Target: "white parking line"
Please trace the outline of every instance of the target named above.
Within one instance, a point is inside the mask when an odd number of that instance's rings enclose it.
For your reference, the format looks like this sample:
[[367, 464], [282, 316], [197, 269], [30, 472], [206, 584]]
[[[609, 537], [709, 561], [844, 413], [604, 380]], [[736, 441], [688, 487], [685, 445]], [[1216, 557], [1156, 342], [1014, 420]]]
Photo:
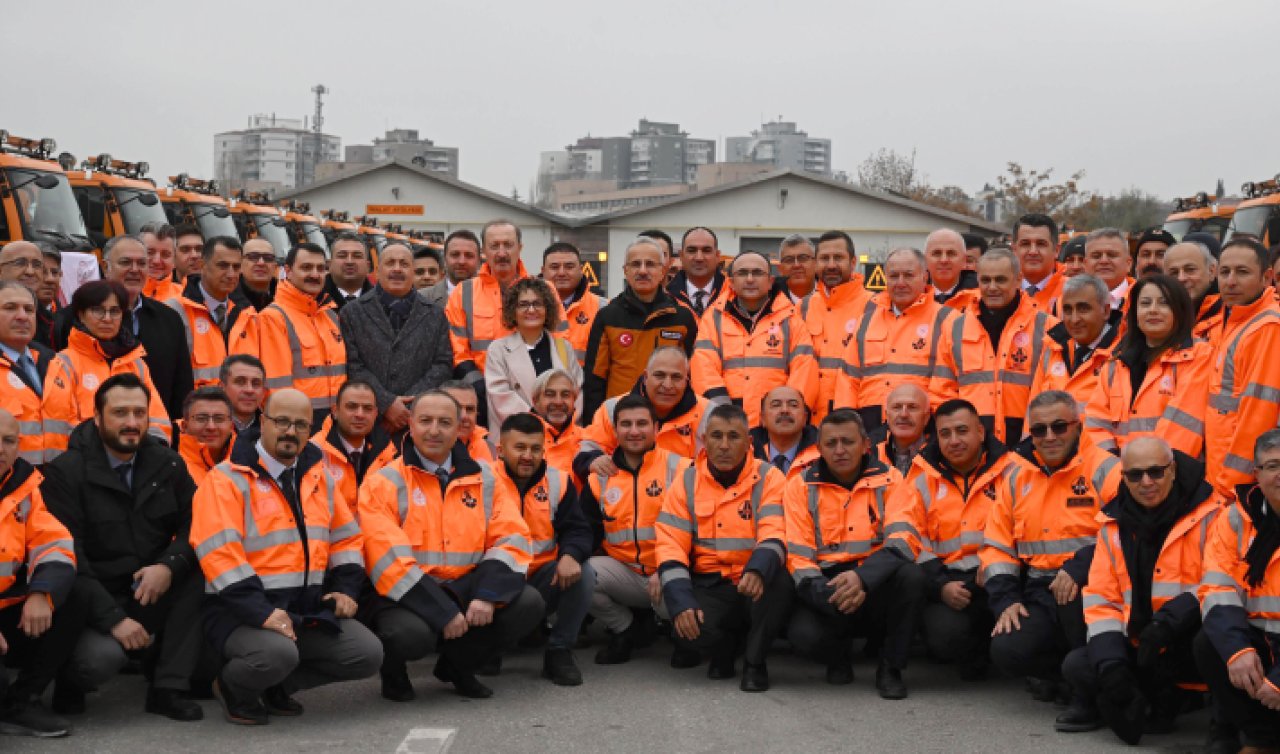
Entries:
[[451, 747], [457, 733], [457, 728], [415, 728], [410, 730], [396, 750], [395, 754], [446, 754]]

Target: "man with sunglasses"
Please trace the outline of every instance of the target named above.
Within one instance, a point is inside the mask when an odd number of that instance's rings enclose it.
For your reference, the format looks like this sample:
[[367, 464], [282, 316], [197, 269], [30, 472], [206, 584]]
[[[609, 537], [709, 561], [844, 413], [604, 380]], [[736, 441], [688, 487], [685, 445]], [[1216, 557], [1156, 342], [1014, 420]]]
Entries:
[[260, 237], [244, 242], [241, 277], [238, 286], [231, 296], [237, 306], [251, 308], [257, 311], [262, 311], [273, 302], [279, 280], [278, 269], [278, 259], [270, 242]]
[[1142, 437], [1126, 444], [1121, 454], [1123, 484], [1100, 512], [1102, 522], [1087, 583], [1082, 589], [1088, 633], [1088, 646], [1071, 650], [1061, 668], [1079, 700], [1097, 697], [1098, 707], [1071, 708], [1059, 718], [1055, 727], [1062, 732], [1093, 731], [1105, 720], [1126, 743], [1136, 744], [1143, 733], [1169, 732], [1184, 700], [1175, 684], [1199, 682], [1191, 647], [1200, 625], [1200, 610], [1195, 591], [1203, 576], [1202, 547], [1223, 501], [1204, 478], [1204, 464], [1174, 450], [1161, 438]]
[[[1051, 701], [1068, 693], [1059, 676], [1062, 659], [1069, 650], [1085, 645], [1086, 637], [1079, 587], [1086, 583], [1098, 527], [1096, 516], [1102, 501], [1113, 499], [1120, 484], [1120, 460], [1093, 445], [1080, 443], [1081, 423], [1074, 396], [1064, 391], [1049, 391], [1032, 398], [1028, 411], [1030, 442], [1021, 444], [1013, 456], [1015, 463], [998, 488], [985, 529], [984, 544], [979, 554], [981, 563], [980, 579], [996, 622], [991, 641], [991, 662], [1011, 676], [1029, 676], [1032, 693], [1040, 701]], [[1082, 708], [1092, 702], [1076, 700]]]
[[691, 363], [691, 375], [694, 391], [714, 403], [732, 403], [743, 408], [751, 426], [758, 426], [761, 401], [772, 388], [786, 384], [800, 391], [810, 411], [816, 409], [819, 393], [819, 370], [808, 328], [781, 284], [775, 285], [768, 260], [758, 252], [742, 252], [729, 267], [730, 294], [723, 304], [710, 307], [701, 319]]

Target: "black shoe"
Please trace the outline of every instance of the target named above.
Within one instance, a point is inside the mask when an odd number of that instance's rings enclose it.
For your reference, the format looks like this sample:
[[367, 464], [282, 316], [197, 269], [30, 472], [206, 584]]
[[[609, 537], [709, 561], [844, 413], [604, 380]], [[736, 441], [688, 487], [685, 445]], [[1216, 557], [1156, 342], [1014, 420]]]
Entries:
[[9, 735], [20, 735], [44, 738], [63, 737], [70, 733], [71, 723], [63, 718], [45, 711], [38, 699], [31, 699], [24, 702], [5, 702], [0, 708], [0, 734]]
[[1069, 683], [1063, 680], [1060, 680], [1055, 683], [1055, 694], [1052, 701], [1055, 706], [1061, 708], [1067, 708], [1071, 706], [1075, 703], [1075, 696]]
[[294, 717], [302, 715], [304, 711], [304, 707], [290, 696], [279, 684], [269, 688], [264, 691], [262, 699], [269, 714], [287, 717]]
[[503, 661], [501, 655], [494, 655], [479, 666], [475, 671], [475, 675], [489, 677], [495, 677], [500, 675]]
[[152, 687], [148, 689], [145, 705], [146, 712], [165, 716], [173, 720], [186, 722], [203, 720], [203, 711], [200, 705], [190, 699], [186, 691], [171, 689], [164, 689]]
[[899, 700], [907, 698], [908, 690], [900, 670], [882, 662], [877, 670], [876, 677], [876, 687], [881, 698], [891, 700]]
[[381, 696], [388, 700], [396, 702], [408, 702], [415, 699], [416, 695], [405, 666], [401, 664], [397, 668], [390, 670], [383, 668], [380, 673], [381, 681]]
[[192, 676], [190, 683], [189, 697], [193, 700], [213, 700], [212, 679], [205, 677], [198, 677]]
[[1066, 733], [1088, 732], [1097, 730], [1104, 725], [1095, 707], [1079, 699], [1073, 701], [1066, 711], [1057, 716], [1054, 726], [1056, 731]]
[[670, 667], [677, 669], [686, 669], [696, 667], [701, 664], [702, 658], [700, 653], [696, 650], [675, 648], [669, 661]]
[[826, 669], [826, 683], [830, 685], [846, 685], [851, 684], [854, 680], [854, 671], [852, 665], [847, 662], [828, 665]]
[[610, 633], [608, 645], [596, 653], [594, 660], [595, 664], [606, 665], [622, 664], [629, 661], [634, 647], [632, 636], [634, 632], [635, 622], [633, 621], [632, 625], [620, 633]]
[[219, 676], [212, 684], [214, 697], [219, 701], [223, 708], [226, 720], [234, 724], [243, 725], [265, 725], [269, 722], [266, 708], [259, 699], [255, 698], [248, 700], [237, 697], [227, 688]]
[[60, 679], [55, 684], [51, 702], [52, 711], [58, 715], [80, 715], [85, 713], [86, 707], [85, 692], [75, 683]]
[[740, 690], [747, 692], [763, 692], [768, 690], [770, 685], [767, 667], [763, 664], [757, 665], [744, 662], [742, 678], [740, 682]]
[[544, 654], [544, 661], [542, 673], [543, 677], [551, 680], [555, 685], [564, 686], [577, 686], [582, 684], [583, 680], [570, 649], [548, 649]]
[[437, 663], [432, 674], [441, 681], [452, 684], [459, 695], [470, 698], [481, 699], [489, 698], [493, 695], [493, 691], [482, 683], [471, 673], [457, 669], [452, 663], [442, 657]]
[[1235, 726], [1217, 721], [1211, 718], [1209, 733], [1204, 749], [1207, 754], [1234, 754], [1242, 749], [1238, 730]]
[[730, 679], [736, 676], [734, 645], [730, 642], [729, 647], [718, 649], [710, 659], [707, 675], [709, 679], [717, 680]]

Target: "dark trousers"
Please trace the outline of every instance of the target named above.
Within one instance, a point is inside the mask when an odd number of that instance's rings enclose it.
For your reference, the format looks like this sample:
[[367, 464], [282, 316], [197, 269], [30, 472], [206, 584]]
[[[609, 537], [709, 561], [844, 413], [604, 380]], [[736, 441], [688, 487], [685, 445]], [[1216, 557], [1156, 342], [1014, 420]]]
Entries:
[[[202, 575], [197, 571], [174, 583], [158, 602], [148, 606], [141, 606], [130, 594], [116, 595], [127, 615], [141, 624], [155, 637], [155, 642], [145, 650], [149, 665], [154, 664], [150, 680], [156, 688], [189, 691], [191, 677], [200, 661], [204, 643], [200, 620], [204, 583]], [[127, 663], [128, 657], [122, 646], [111, 636], [87, 627], [76, 645], [69, 668], [78, 686], [89, 691], [95, 689], [119, 672]]]
[[764, 665], [772, 640], [777, 637], [785, 625], [794, 591], [790, 576], [784, 568], [779, 568], [775, 577], [765, 583], [764, 593], [757, 602], [738, 593], [736, 585], [724, 578], [712, 581], [703, 574], [694, 575], [693, 594], [704, 617], [698, 638], [691, 641], [676, 636], [672, 638], [679, 649], [705, 651], [721, 657], [735, 653], [739, 639], [745, 638], [744, 661], [753, 665]]
[[530, 632], [544, 616], [544, 604], [539, 594], [527, 585], [515, 601], [496, 609], [493, 622], [487, 626], [468, 629], [464, 635], [456, 639], [445, 641], [416, 613], [394, 604], [385, 604], [373, 612], [370, 622], [371, 628], [383, 644], [384, 652], [383, 670], [399, 670], [406, 662], [420, 659], [438, 649], [442, 658], [460, 670], [470, 674], [492, 657]]
[[1014, 677], [1057, 678], [1060, 674], [1062, 662], [1068, 651], [1085, 646], [1086, 634], [1081, 599], [1077, 598], [1066, 605], [1048, 606], [1040, 602], [1026, 601], [1022, 603], [1030, 615], [1021, 619], [1021, 629], [993, 637], [990, 646], [991, 661], [1003, 672]]
[[279, 685], [288, 694], [334, 682], [366, 678], [376, 673], [383, 660], [383, 649], [376, 638], [364, 625], [353, 619], [338, 619], [338, 632], [319, 627], [305, 626], [296, 628], [297, 640], [293, 641], [274, 631], [250, 626], [241, 626], [231, 633], [224, 646], [225, 663], [220, 674], [220, 683], [231, 689], [233, 694], [247, 698], [258, 697], [264, 690]]
[[[1202, 677], [1209, 687], [1218, 712], [1231, 724], [1239, 730], [1244, 745], [1263, 748], [1280, 747], [1280, 713], [1267, 708], [1231, 683], [1226, 663], [1202, 630], [1194, 641], [1193, 649], [1196, 663]], [[1249, 630], [1254, 645], [1266, 673], [1274, 668], [1277, 659], [1272, 656], [1263, 632], [1251, 626]]]
[[[1140, 671], [1136, 666], [1136, 650], [1130, 647], [1126, 661], [1131, 670], [1138, 679], [1140, 688], [1152, 705], [1152, 715], [1171, 719], [1181, 711], [1184, 693], [1178, 687], [1178, 683], [1200, 683], [1200, 678], [1192, 654], [1192, 636], [1177, 642], [1162, 654], [1155, 670], [1151, 672]], [[1064, 659], [1061, 668], [1062, 675], [1070, 684], [1075, 695], [1080, 698], [1092, 700], [1096, 698], [1099, 691], [1099, 676], [1085, 646], [1070, 650]]]
[[921, 620], [923, 633], [931, 656], [946, 662], [969, 663], [984, 666], [988, 657], [994, 618], [990, 611], [985, 590], [968, 582], [967, 587], [971, 595], [970, 603], [962, 610], [955, 610], [941, 601], [931, 601], [924, 607]]
[[[74, 587], [65, 602], [54, 611], [51, 628], [39, 637], [29, 638], [19, 627], [24, 603], [14, 604], [0, 611], [0, 630], [9, 645], [8, 652], [0, 660], [0, 696], [5, 707], [19, 706], [42, 693], [71, 656], [78, 638], [84, 627], [89, 605], [81, 590]], [[8, 680], [6, 665], [18, 669], [17, 678], [11, 685]], [[46, 599], [42, 594], [33, 599]]]
[[851, 641], [854, 637], [884, 636], [880, 659], [898, 670], [907, 667], [910, 646], [924, 601], [924, 573], [916, 563], [904, 563], [888, 581], [869, 592], [863, 605], [852, 614], [840, 613], [831, 603], [813, 604], [804, 599], [799, 600], [788, 627], [788, 637], [798, 652], [829, 665], [842, 665], [851, 662]]
[[543, 599], [547, 615], [556, 615], [556, 621], [549, 633], [547, 649], [573, 649], [583, 622], [590, 608], [596, 582], [596, 575], [589, 562], [582, 562], [580, 579], [567, 589], [562, 589], [551, 584], [556, 572], [557, 561], [553, 560], [528, 576], [528, 584], [534, 588]]

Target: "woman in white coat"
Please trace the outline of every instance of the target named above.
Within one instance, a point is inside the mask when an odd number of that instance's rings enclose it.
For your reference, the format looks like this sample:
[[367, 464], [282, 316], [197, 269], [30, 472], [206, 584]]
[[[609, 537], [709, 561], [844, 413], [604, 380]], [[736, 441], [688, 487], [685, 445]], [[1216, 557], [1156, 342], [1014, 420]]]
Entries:
[[[559, 326], [559, 308], [552, 288], [539, 278], [525, 278], [518, 281], [504, 293], [502, 315], [503, 326], [516, 331], [494, 342], [488, 347], [484, 373], [487, 396], [490, 434], [496, 437], [504, 420], [513, 414], [532, 411], [531, 393], [537, 376], [551, 369], [562, 369], [572, 376], [580, 390], [583, 380], [583, 374], [574, 350], [566, 339], [553, 334]], [[581, 397], [580, 393], [574, 419], [581, 413]]]

